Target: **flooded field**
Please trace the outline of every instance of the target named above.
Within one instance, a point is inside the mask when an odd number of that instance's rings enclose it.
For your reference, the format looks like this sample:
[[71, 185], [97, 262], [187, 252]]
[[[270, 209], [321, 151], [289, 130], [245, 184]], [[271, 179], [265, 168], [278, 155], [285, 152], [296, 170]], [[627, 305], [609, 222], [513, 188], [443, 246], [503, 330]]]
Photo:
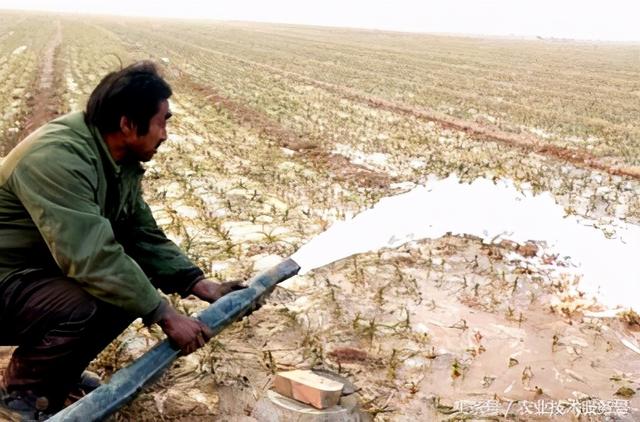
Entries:
[[[31, 129], [52, 116], [80, 109], [102, 75], [124, 63], [147, 58], [157, 62], [173, 88], [169, 139], [146, 167], [145, 195], [159, 224], [212, 278], [244, 280], [292, 255], [304, 272], [280, 285], [262, 308], [231, 326], [196, 353], [178, 360], [167, 374], [111, 419], [115, 421], [156, 421], [255, 420], [253, 411], [278, 370], [319, 367], [338, 372], [356, 384], [358, 404], [372, 419], [382, 421], [439, 420], [640, 420], [640, 273], [634, 259], [640, 250], [640, 46], [481, 39], [279, 25], [0, 13], [1, 156]], [[159, 328], [146, 329], [137, 321], [90, 365], [105, 378], [140, 355], [163, 336]], [[207, 305], [193, 298], [170, 297], [177, 308], [194, 316]]]

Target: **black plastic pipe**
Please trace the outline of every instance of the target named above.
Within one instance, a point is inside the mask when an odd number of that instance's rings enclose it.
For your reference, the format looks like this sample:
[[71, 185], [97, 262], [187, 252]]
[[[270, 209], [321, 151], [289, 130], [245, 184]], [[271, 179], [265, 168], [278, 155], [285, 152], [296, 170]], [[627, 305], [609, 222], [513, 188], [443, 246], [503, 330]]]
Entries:
[[[59, 412], [50, 418], [48, 422], [87, 422], [102, 421], [136, 396], [145, 386], [149, 384], [168, 368], [181, 352], [175, 348], [165, 339], [128, 366], [116, 372], [109, 381], [75, 403]], [[256, 276], [250, 280], [246, 289], [230, 293], [212, 304], [197, 317], [212, 330], [215, 336], [227, 326], [253, 309], [264, 295], [272, 290], [279, 283], [297, 274], [301, 268], [291, 259], [287, 259], [274, 267]]]

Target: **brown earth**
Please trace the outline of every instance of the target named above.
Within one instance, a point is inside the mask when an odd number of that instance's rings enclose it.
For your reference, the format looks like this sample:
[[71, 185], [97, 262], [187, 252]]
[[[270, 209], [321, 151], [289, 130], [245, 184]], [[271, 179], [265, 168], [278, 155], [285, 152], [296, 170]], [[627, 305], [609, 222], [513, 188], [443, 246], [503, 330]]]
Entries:
[[34, 88], [34, 95], [27, 100], [28, 111], [26, 115], [22, 120], [21, 130], [16, 138], [5, 147], [5, 153], [9, 151], [21, 140], [34, 130], [49, 121], [62, 114], [62, 105], [61, 98], [56, 88], [64, 85], [60, 82], [61, 76], [61, 65], [59, 62], [59, 53], [62, 43], [62, 26], [59, 20], [56, 23], [56, 31], [47, 46], [43, 54], [36, 85]]
[[531, 134], [518, 134], [507, 132], [495, 127], [453, 117], [430, 109], [389, 101], [384, 99], [363, 94], [353, 89], [312, 79], [289, 72], [283, 72], [301, 81], [341, 95], [347, 99], [365, 104], [371, 107], [412, 116], [437, 123], [442, 127], [464, 132], [473, 139], [484, 141], [493, 141], [518, 148], [528, 153], [532, 152], [570, 163], [578, 167], [601, 171], [612, 175], [625, 176], [640, 180], [640, 168], [636, 166], [629, 166], [609, 164], [603, 159], [582, 150], [552, 145]]
[[277, 142], [279, 146], [295, 151], [303, 158], [308, 158], [311, 164], [328, 169], [336, 181], [356, 183], [361, 186], [379, 188], [384, 188], [395, 180], [391, 177], [383, 173], [373, 171], [365, 167], [350, 162], [348, 158], [324, 150], [320, 142], [313, 142], [275, 122], [262, 112], [222, 95], [214, 88], [198, 82], [194, 78], [183, 71], [179, 71], [180, 75], [179, 82], [189, 87], [189, 92], [195, 92], [202, 96], [205, 100], [210, 101], [219, 109], [223, 109], [239, 124], [246, 127], [259, 134]]

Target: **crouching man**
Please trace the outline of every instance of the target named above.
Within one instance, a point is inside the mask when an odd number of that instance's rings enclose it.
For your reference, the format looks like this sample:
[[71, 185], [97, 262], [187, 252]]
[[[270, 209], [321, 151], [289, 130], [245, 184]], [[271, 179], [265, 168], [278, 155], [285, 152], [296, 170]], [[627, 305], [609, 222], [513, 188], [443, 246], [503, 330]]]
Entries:
[[145, 324], [158, 324], [175, 346], [187, 354], [203, 346], [209, 337], [207, 327], [197, 320], [179, 313], [163, 300], [156, 289], [185, 296], [192, 294], [210, 303], [241, 286], [234, 282], [217, 283], [205, 278], [203, 273], [158, 227], [141, 193], [142, 163], [150, 160], [167, 137], [166, 124], [171, 115], [168, 100], [173, 91], [151, 62], [140, 62], [107, 75], [91, 94], [85, 111], [65, 115], [41, 127], [16, 146], [0, 165], [0, 345], [17, 345], [3, 378], [3, 406], [35, 420], [61, 409], [69, 393], [83, 381], [83, 369], [136, 318], [142, 317]]

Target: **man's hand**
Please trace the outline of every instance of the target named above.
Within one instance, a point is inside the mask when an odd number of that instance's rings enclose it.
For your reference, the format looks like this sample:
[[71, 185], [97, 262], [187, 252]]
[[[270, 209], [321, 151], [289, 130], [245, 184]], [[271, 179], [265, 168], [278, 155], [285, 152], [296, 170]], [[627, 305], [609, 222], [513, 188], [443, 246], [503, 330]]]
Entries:
[[158, 323], [171, 342], [181, 350], [183, 355], [187, 355], [204, 346], [211, 337], [210, 329], [203, 322], [178, 313], [172, 306], [166, 306], [158, 322]]
[[191, 293], [201, 299], [210, 303], [214, 302], [230, 292], [247, 288], [243, 286], [240, 281], [231, 281], [220, 283], [215, 282], [209, 279], [203, 279], [196, 283], [192, 289]]

